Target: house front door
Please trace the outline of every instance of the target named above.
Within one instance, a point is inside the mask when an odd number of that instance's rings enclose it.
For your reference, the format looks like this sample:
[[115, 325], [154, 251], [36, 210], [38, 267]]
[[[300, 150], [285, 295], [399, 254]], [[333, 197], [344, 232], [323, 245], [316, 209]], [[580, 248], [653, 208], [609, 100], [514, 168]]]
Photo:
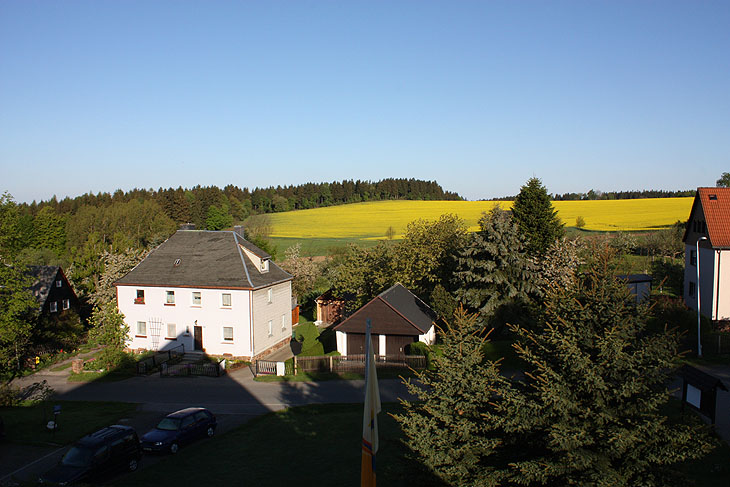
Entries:
[[202, 334], [202, 326], [194, 326], [194, 332], [193, 349], [197, 351], [203, 351]]

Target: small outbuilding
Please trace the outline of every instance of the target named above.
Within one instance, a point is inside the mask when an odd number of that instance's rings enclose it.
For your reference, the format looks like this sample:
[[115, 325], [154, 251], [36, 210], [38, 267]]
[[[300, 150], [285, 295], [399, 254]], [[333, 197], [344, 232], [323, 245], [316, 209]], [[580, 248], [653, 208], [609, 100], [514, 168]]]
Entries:
[[709, 418], [714, 425], [716, 417], [717, 389], [728, 392], [728, 389], [720, 379], [692, 366], [686, 365], [680, 369], [679, 374], [683, 378], [682, 402], [688, 404], [695, 409]]
[[316, 315], [317, 323], [330, 325], [339, 323], [343, 319], [345, 311], [345, 299], [335, 296], [332, 290], [330, 289], [315, 299], [316, 307]]
[[365, 333], [367, 320], [371, 319], [372, 349], [377, 356], [404, 356], [408, 344], [419, 341], [432, 345], [435, 340], [435, 329], [436, 313], [420, 299], [400, 284], [396, 284], [373, 299], [335, 327], [337, 344], [337, 350], [343, 355], [357, 355], [365, 353]]
[[653, 279], [651, 275], [645, 274], [629, 274], [627, 275], [619, 275], [618, 278], [626, 282], [626, 284], [629, 290], [634, 297], [637, 304], [644, 301], [650, 297]]

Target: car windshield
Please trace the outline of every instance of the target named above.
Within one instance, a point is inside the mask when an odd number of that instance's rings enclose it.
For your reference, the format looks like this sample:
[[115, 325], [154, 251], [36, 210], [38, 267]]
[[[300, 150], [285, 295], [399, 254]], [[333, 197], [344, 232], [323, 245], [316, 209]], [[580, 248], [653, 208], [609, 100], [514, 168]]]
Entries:
[[73, 467], [85, 467], [90, 465], [93, 455], [93, 451], [87, 448], [81, 448], [74, 446], [65, 454], [61, 461], [62, 465]]
[[156, 428], [160, 430], [173, 431], [177, 431], [180, 427], [180, 419], [170, 418], [166, 417], [158, 424]]

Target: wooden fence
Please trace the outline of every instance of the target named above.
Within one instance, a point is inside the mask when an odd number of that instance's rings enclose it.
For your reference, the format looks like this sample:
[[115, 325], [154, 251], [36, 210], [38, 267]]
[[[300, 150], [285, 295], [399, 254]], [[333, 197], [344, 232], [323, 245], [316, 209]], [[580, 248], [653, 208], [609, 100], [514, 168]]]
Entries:
[[[365, 354], [358, 355], [338, 356], [332, 356], [294, 357], [294, 367], [296, 371], [311, 372], [333, 372], [337, 373], [346, 372], [363, 372], [365, 369]], [[406, 368], [421, 369], [426, 367], [426, 360], [425, 356], [380, 355], [376, 357], [376, 368]]]
[[218, 377], [226, 372], [225, 371], [220, 362], [206, 362], [202, 363], [193, 363], [169, 365], [162, 365], [160, 368], [160, 377], [199, 376]]
[[[338, 356], [295, 356], [293, 360], [284, 362], [285, 366], [285, 375], [294, 375], [295, 371], [300, 372], [332, 372], [336, 373], [349, 372], [365, 372], [365, 354], [360, 355]], [[426, 367], [426, 358], [422, 356], [381, 355], [376, 357], [376, 368], [405, 368], [422, 369]], [[282, 362], [262, 360], [257, 360], [252, 369], [255, 376], [262, 375], [277, 375], [277, 364]]]
[[703, 351], [720, 355], [726, 354], [730, 354], [730, 334], [726, 333], [716, 333], [704, 336], [703, 337]]

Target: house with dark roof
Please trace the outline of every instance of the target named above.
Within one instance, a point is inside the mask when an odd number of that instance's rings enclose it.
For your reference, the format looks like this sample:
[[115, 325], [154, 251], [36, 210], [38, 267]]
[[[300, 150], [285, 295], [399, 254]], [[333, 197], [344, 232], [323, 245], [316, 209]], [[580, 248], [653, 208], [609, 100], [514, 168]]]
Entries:
[[356, 355], [365, 353], [365, 335], [367, 319], [371, 319], [371, 331], [372, 349], [376, 355], [394, 355], [403, 356], [407, 345], [420, 340], [429, 345], [435, 343], [435, 329], [436, 313], [420, 299], [400, 284], [396, 284], [377, 296], [335, 327], [337, 346], [337, 350], [343, 355]]
[[130, 272], [115, 283], [118, 307], [130, 329], [127, 345], [130, 349], [165, 350], [183, 344], [186, 350], [200, 350], [212, 355], [221, 355], [251, 359], [260, 357], [288, 344], [292, 335], [292, 307], [291, 276], [272, 261], [270, 255], [244, 239], [242, 227], [237, 227], [232, 231], [179, 230], [152, 252]]
[[79, 301], [69, 281], [60, 266], [28, 266], [25, 272], [31, 279], [32, 283], [30, 289], [39, 304], [40, 316], [58, 316], [69, 310], [79, 313]]
[[714, 321], [730, 320], [730, 188], [711, 188], [698, 188], [683, 237], [685, 249], [684, 299], [687, 306], [696, 310], [699, 293], [700, 309], [702, 314]]

